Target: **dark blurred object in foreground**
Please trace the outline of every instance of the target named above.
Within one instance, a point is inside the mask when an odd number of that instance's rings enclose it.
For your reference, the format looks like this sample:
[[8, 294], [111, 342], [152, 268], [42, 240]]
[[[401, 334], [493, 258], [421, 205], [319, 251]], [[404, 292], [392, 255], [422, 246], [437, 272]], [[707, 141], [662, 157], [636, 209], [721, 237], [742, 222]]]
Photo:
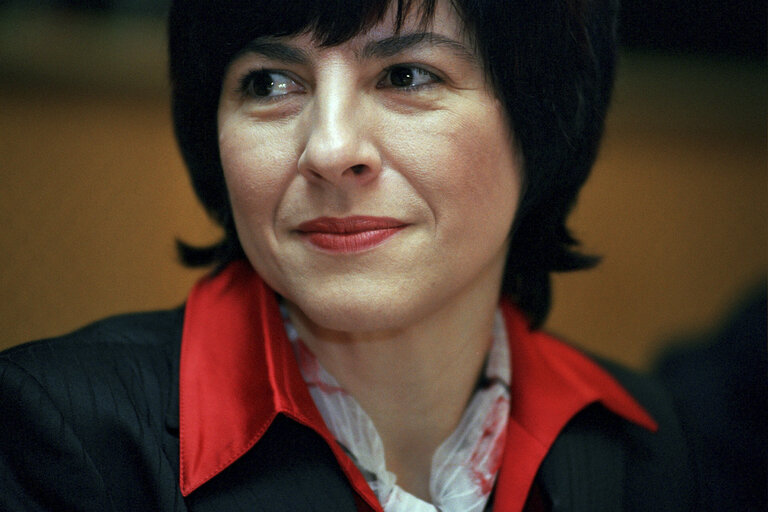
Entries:
[[664, 354], [656, 368], [657, 373], [667, 386], [674, 399], [695, 453], [701, 478], [701, 492], [708, 511], [768, 511], [768, 391], [767, 306], [765, 285], [755, 291], [733, 311], [721, 328], [712, 333], [677, 346]]

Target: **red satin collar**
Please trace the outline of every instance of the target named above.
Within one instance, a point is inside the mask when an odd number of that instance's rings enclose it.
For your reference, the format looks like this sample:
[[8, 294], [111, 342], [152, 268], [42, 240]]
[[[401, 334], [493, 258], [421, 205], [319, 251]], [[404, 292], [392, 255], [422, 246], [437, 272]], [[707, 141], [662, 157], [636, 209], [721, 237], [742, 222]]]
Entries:
[[[183, 495], [187, 495], [225, 469], [258, 442], [277, 414], [281, 413], [316, 431], [327, 442], [359, 496], [374, 510], [380, 510], [378, 502], [361, 474], [335, 442], [317, 410], [300, 373], [285, 331], [275, 295], [246, 262], [235, 262], [215, 276], [203, 279], [195, 285], [187, 301], [182, 340], [180, 371], [180, 484]], [[586, 406], [598, 401], [611, 411], [648, 429], [656, 430], [656, 423], [612, 377], [581, 353], [544, 333], [529, 331], [524, 317], [512, 304], [501, 302], [511, 344], [513, 374], [512, 407], [504, 460], [498, 477], [495, 506], [502, 510], [521, 510], [540, 463], [560, 431], [571, 418]]]

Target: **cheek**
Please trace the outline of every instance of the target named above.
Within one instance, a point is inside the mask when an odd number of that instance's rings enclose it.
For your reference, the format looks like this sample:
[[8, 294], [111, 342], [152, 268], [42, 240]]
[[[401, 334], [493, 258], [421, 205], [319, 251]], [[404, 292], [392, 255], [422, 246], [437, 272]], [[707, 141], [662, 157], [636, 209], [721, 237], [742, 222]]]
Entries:
[[287, 183], [292, 156], [289, 144], [284, 140], [278, 144], [278, 137], [272, 137], [268, 130], [245, 126], [226, 126], [219, 132], [219, 142], [220, 156], [225, 179], [234, 214], [238, 223], [247, 223], [252, 230], [255, 222], [268, 222], [261, 216], [272, 214], [276, 209]]
[[451, 119], [442, 122], [426, 137], [422, 132], [419, 153], [422, 165], [415, 175], [416, 185], [431, 206], [437, 224], [443, 226], [443, 234], [479, 243], [493, 239], [506, 238], [516, 211], [520, 188], [520, 163], [514, 151], [513, 144], [505, 123], [495, 110], [478, 109], [453, 115]]
[[483, 150], [479, 150], [473, 145], [467, 148], [460, 166], [454, 169], [450, 177], [451, 187], [444, 193], [447, 199], [443, 215], [451, 228], [450, 236], [457, 237], [468, 253], [494, 251], [507, 240], [517, 207], [519, 191], [517, 169], [510, 160], [491, 143]]

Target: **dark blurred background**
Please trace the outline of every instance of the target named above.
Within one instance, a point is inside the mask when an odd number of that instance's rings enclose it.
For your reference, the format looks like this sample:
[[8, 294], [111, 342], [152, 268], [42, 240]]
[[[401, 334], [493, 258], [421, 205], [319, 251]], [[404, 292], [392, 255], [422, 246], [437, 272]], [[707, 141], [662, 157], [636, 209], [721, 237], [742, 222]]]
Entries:
[[714, 0], [624, 0], [622, 4], [621, 31], [624, 48], [709, 55], [743, 56], [764, 60], [766, 53], [766, 3], [758, 0], [734, 0], [730, 1]]

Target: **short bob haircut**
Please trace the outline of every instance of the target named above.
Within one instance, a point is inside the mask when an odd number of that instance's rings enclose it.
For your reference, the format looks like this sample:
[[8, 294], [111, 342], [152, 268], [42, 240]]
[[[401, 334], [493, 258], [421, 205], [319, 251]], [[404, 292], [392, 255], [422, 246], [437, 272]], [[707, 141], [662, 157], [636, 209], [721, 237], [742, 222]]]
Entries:
[[[576, 252], [577, 242], [566, 229], [566, 218], [595, 160], [613, 83], [616, 57], [617, 0], [444, 0], [452, 3], [484, 64], [487, 81], [506, 109], [518, 151], [522, 152], [524, 165], [524, 189], [513, 228], [501, 292], [527, 314], [533, 326], [539, 326], [548, 314], [551, 300], [550, 272], [577, 270], [593, 266], [597, 259]], [[244, 255], [237, 236], [220, 161], [217, 134], [217, 111], [223, 76], [230, 61], [249, 41], [264, 35], [288, 36], [310, 31], [320, 46], [339, 45], [381, 21], [391, 4], [396, 5], [398, 25], [410, 12], [418, 15], [423, 23], [429, 23], [437, 0], [173, 0], [169, 18], [169, 42], [173, 116], [176, 135], [195, 190], [208, 213], [225, 230], [224, 240], [210, 247], [195, 248], [179, 242], [181, 261], [190, 266], [224, 265]]]

